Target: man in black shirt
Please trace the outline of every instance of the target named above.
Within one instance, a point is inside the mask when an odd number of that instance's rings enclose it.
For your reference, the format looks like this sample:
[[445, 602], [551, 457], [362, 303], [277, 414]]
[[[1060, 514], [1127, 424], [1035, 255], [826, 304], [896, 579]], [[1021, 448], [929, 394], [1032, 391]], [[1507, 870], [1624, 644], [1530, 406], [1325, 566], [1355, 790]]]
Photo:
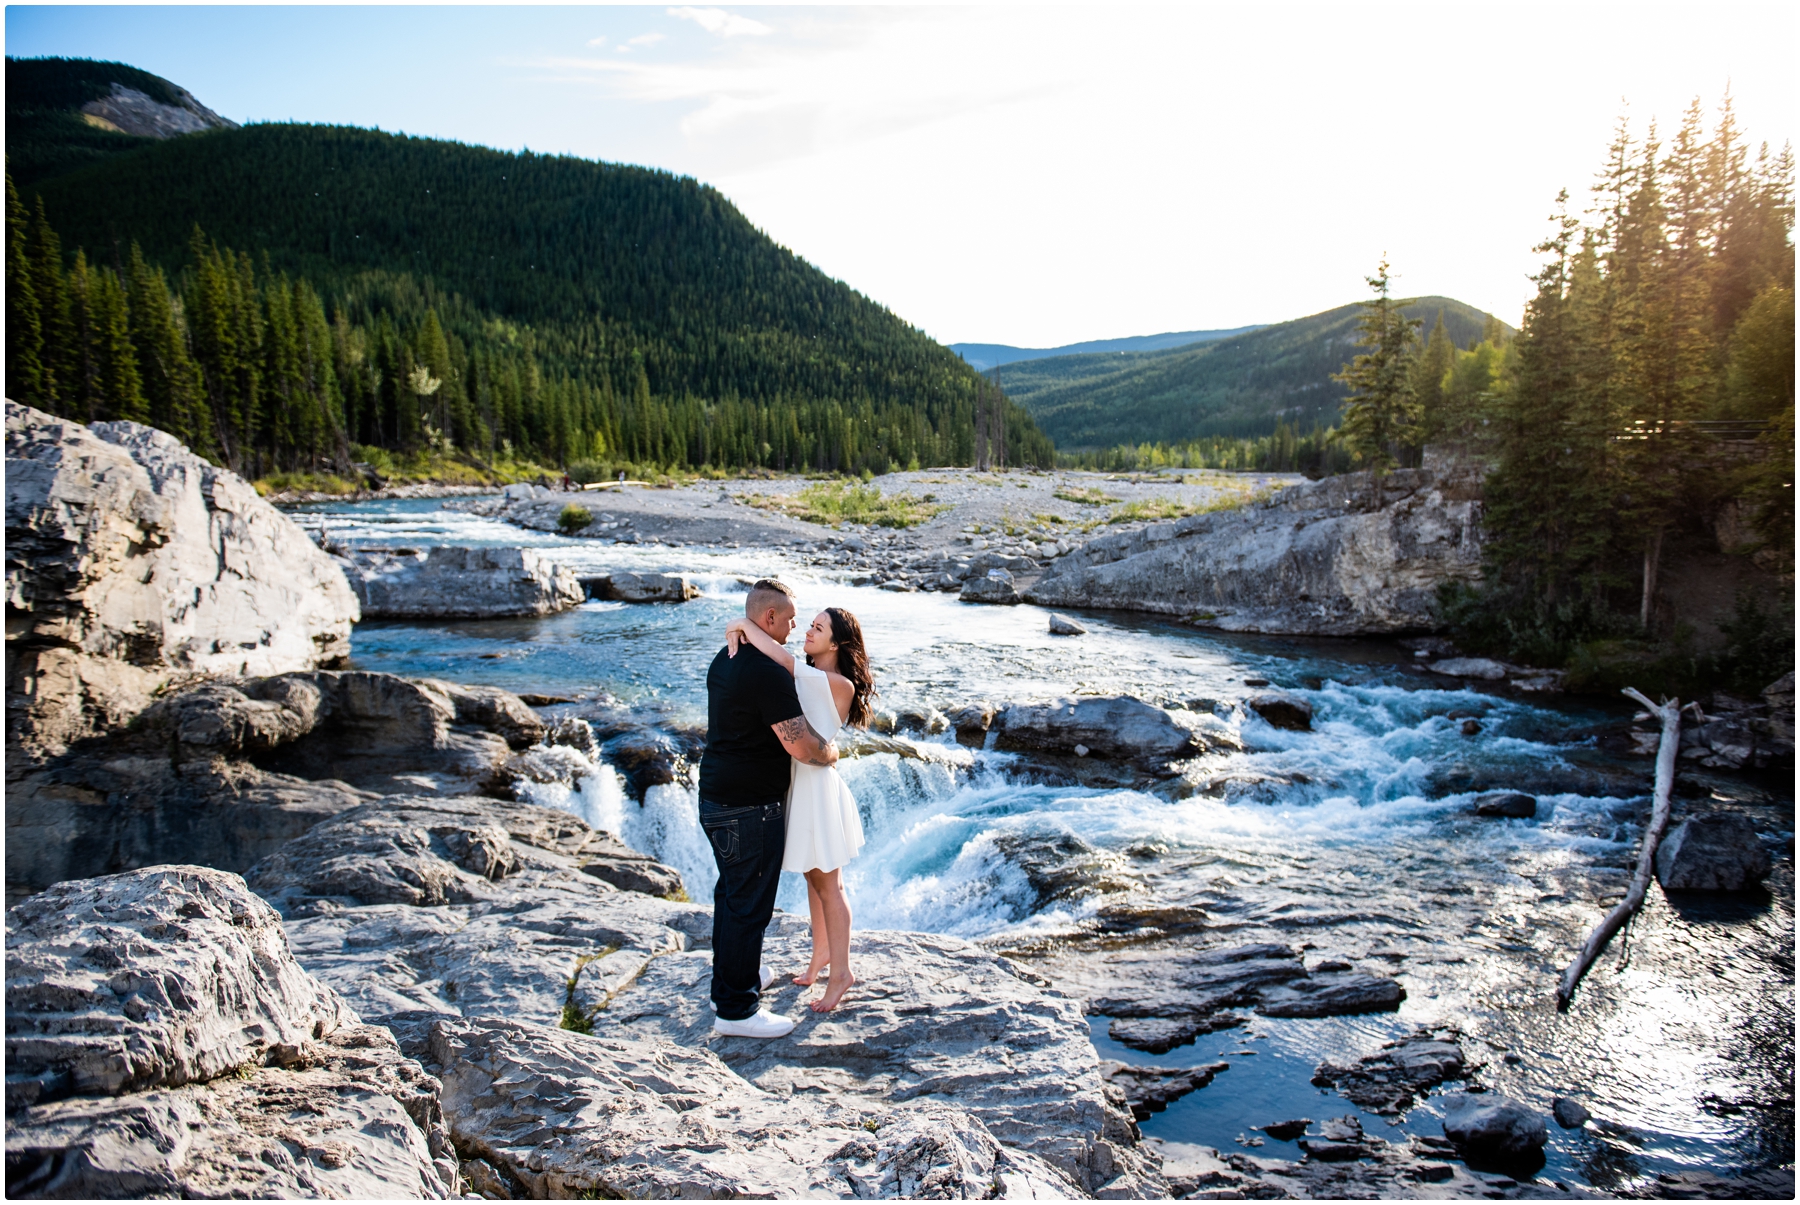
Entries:
[[[795, 1022], [760, 1007], [760, 992], [768, 986], [760, 971], [763, 937], [774, 908], [785, 845], [786, 803], [792, 758], [827, 767], [837, 760], [836, 746], [822, 739], [805, 719], [791, 674], [747, 643], [732, 657], [722, 648], [707, 672], [709, 715], [707, 742], [699, 773], [700, 818], [720, 871], [714, 897], [712, 1001], [717, 1015], [713, 1031], [726, 1035], [770, 1038], [791, 1032]], [[767, 578], [754, 584], [746, 600], [746, 618], [783, 644], [794, 628], [796, 610], [791, 588]]]

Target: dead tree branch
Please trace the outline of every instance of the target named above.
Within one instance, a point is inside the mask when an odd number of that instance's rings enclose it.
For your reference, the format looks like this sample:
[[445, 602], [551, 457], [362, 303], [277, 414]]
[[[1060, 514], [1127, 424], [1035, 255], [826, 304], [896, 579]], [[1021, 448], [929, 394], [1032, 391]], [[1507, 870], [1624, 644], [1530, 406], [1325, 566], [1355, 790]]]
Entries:
[[1636, 870], [1625, 897], [1590, 934], [1580, 953], [1565, 973], [1556, 991], [1557, 1008], [1564, 1011], [1571, 1001], [1575, 987], [1614, 935], [1641, 906], [1646, 895], [1658, 846], [1670, 816], [1676, 757], [1679, 747], [1681, 706], [1677, 698], [1658, 705], [1632, 687], [1623, 692], [1662, 720], [1662, 731], [1656, 760], [1652, 817], [1644, 836]]

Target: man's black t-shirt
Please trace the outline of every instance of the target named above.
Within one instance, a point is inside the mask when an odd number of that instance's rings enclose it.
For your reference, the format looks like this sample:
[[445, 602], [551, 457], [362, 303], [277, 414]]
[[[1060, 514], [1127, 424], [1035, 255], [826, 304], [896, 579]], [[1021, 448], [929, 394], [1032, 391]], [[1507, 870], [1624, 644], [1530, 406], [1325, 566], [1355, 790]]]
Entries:
[[700, 766], [699, 795], [706, 802], [728, 806], [745, 806], [783, 799], [788, 791], [791, 760], [771, 726], [803, 715], [792, 674], [747, 643], [741, 645], [735, 659], [722, 649], [712, 662], [707, 677], [709, 712], [707, 747]]

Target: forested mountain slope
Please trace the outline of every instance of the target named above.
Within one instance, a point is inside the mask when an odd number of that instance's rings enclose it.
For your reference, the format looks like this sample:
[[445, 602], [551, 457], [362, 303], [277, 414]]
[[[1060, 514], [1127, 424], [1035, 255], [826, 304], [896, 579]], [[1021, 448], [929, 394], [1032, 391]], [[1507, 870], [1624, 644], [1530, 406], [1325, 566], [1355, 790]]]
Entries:
[[[982, 380], [953, 353], [848, 286], [829, 278], [758, 231], [715, 189], [665, 172], [338, 127], [275, 124], [206, 132], [143, 145], [23, 190], [25, 211], [40, 201], [66, 252], [84, 247], [94, 265], [128, 275], [131, 245], [183, 295], [200, 279], [209, 246], [223, 252], [221, 272], [253, 310], [266, 284], [282, 278], [306, 283], [339, 331], [335, 387], [348, 439], [361, 443], [406, 445], [434, 437], [489, 454], [503, 443], [564, 460], [597, 455], [668, 464], [883, 470], [888, 464], [969, 462]], [[1051, 461], [1051, 443], [1013, 406], [1005, 426], [1011, 463]], [[410, 398], [395, 378], [422, 366], [442, 387]], [[272, 324], [267, 313], [232, 338], [253, 345]]]
[[[1214, 342], [1162, 351], [1078, 355], [1013, 364], [1001, 369], [1004, 388], [1061, 447], [1073, 449], [1151, 442], [1174, 443], [1209, 436], [1261, 436], [1273, 431], [1278, 421], [1300, 430], [1336, 421], [1345, 388], [1329, 379], [1356, 355], [1359, 305], [1350, 304], [1304, 318], [1260, 328]], [[1480, 339], [1490, 316], [1450, 298], [1426, 297], [1404, 303], [1404, 312], [1431, 327], [1441, 309], [1447, 334], [1458, 347]]]
[[1257, 324], [1235, 328], [1179, 332], [1086, 341], [1050, 348], [1028, 348], [997, 344], [958, 342], [948, 346], [976, 368], [984, 370], [1017, 362], [1105, 352], [1149, 352], [1215, 341], [1258, 329]]

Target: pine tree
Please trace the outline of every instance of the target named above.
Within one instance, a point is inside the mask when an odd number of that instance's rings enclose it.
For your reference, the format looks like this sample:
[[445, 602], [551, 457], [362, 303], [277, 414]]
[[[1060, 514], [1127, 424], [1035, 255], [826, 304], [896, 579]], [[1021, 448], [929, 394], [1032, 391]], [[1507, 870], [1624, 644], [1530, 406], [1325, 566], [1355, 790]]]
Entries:
[[41, 374], [40, 382], [44, 408], [54, 413], [74, 415], [65, 405], [65, 384], [59, 377], [72, 351], [73, 335], [65, 268], [60, 240], [45, 216], [43, 198], [39, 196], [36, 203], [30, 238], [32, 292], [39, 308], [42, 349], [40, 356]]
[[1449, 424], [1445, 409], [1445, 381], [1455, 362], [1456, 350], [1445, 327], [1444, 312], [1440, 309], [1423, 351], [1415, 358], [1412, 386], [1420, 414], [1418, 440], [1420, 447], [1443, 436]]
[[28, 219], [11, 178], [6, 174], [7, 234], [6, 266], [7, 342], [6, 389], [8, 397], [41, 408], [46, 404], [42, 316], [33, 281], [32, 265], [28, 254]]
[[1371, 350], [1357, 356], [1331, 379], [1348, 385], [1352, 393], [1344, 400], [1340, 437], [1358, 462], [1374, 470], [1377, 480], [1394, 465], [1401, 450], [1417, 443], [1419, 419], [1418, 400], [1413, 390], [1412, 365], [1420, 320], [1405, 318], [1390, 295], [1390, 269], [1385, 255], [1376, 275], [1366, 279], [1375, 297], [1362, 303], [1364, 311], [1358, 325], [1361, 345]]
[[138, 354], [132, 341], [125, 288], [111, 269], [102, 267], [91, 270], [88, 299], [93, 352], [98, 378], [98, 418], [148, 422], [151, 416], [139, 367]]
[[213, 417], [207, 402], [202, 374], [190, 354], [175, 315], [175, 303], [160, 269], [150, 268], [136, 242], [132, 243], [127, 270], [127, 300], [130, 342], [137, 355], [150, 424], [177, 437], [202, 456], [211, 456], [215, 446]]

